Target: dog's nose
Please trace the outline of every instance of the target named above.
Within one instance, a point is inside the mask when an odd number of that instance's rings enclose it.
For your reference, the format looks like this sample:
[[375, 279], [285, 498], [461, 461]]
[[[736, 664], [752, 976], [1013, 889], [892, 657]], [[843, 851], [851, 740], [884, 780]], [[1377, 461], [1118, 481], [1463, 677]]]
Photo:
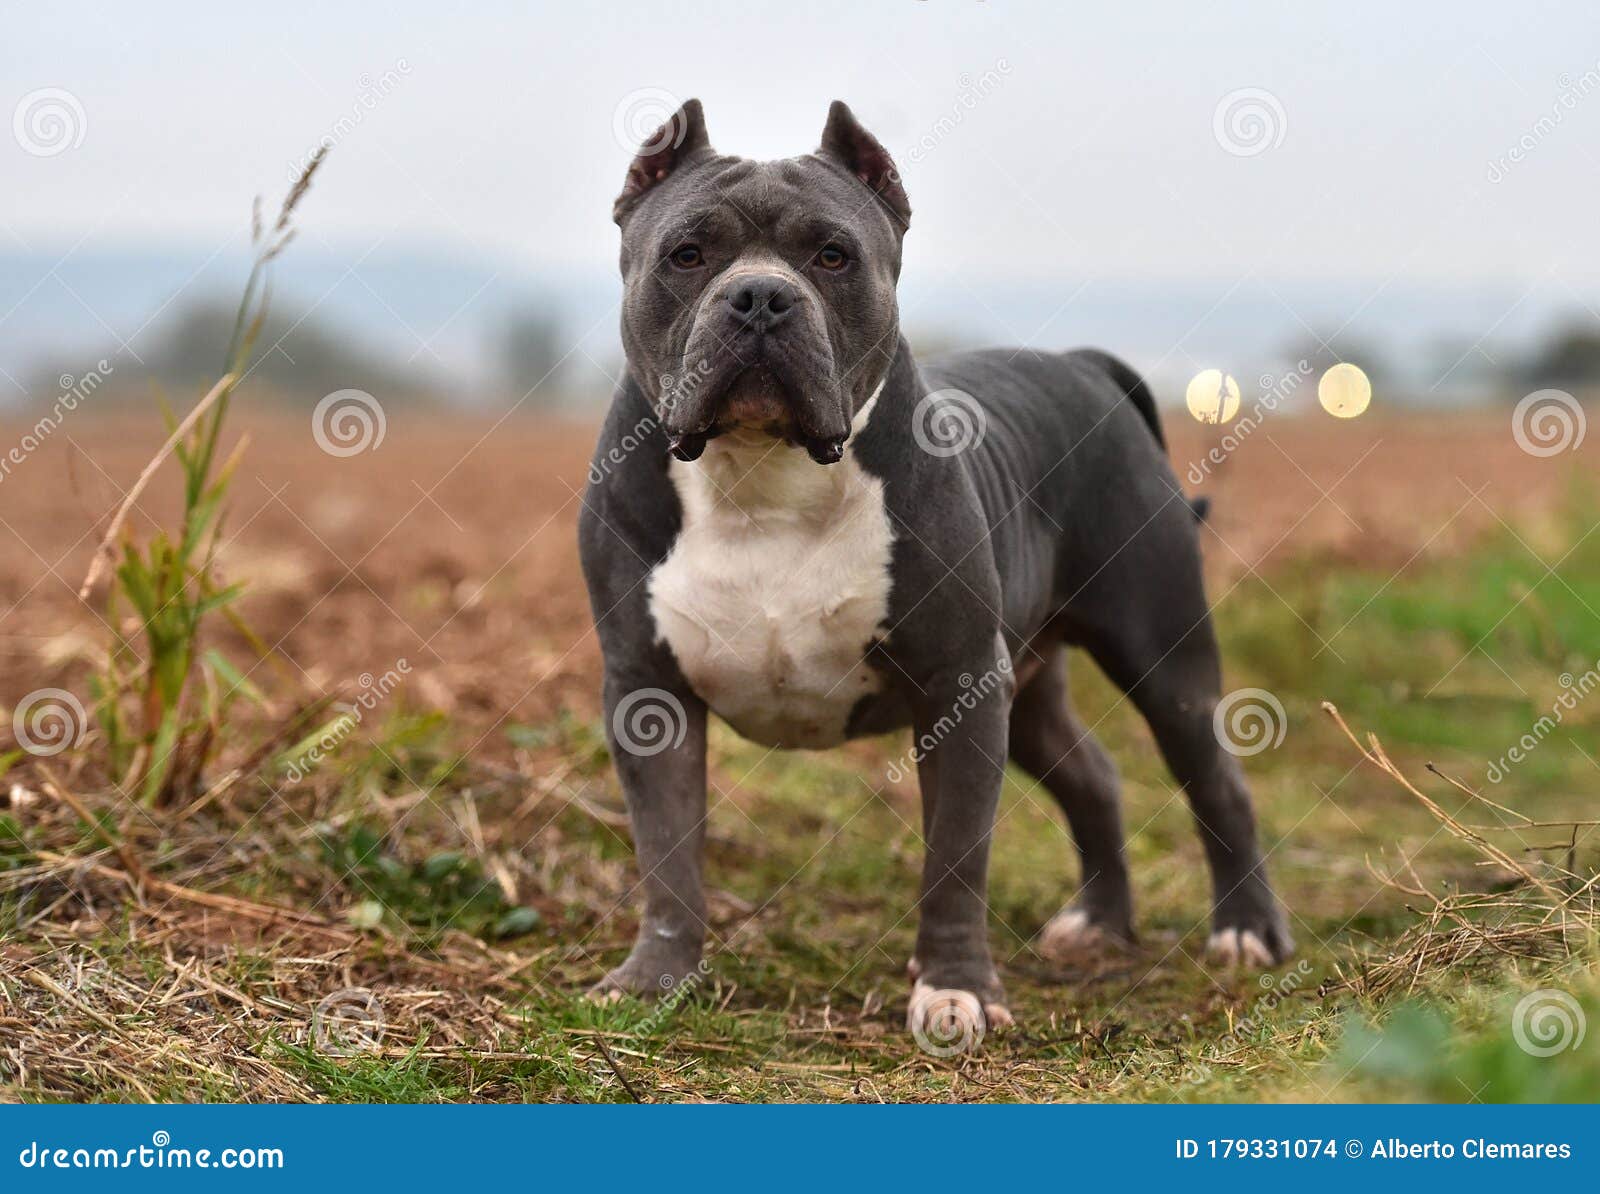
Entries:
[[796, 304], [797, 294], [789, 282], [776, 274], [741, 277], [729, 287], [725, 300], [734, 318], [743, 325], [758, 331], [770, 331], [785, 320]]

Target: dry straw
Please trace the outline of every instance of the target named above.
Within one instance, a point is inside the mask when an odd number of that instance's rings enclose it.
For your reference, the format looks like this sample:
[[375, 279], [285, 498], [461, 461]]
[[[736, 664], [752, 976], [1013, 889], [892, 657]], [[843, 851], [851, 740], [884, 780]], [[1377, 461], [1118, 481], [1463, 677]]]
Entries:
[[[1497, 824], [1468, 824], [1415, 785], [1392, 760], [1375, 734], [1368, 733], [1364, 745], [1330, 702], [1321, 706], [1369, 764], [1377, 768], [1424, 806], [1450, 836], [1468, 845], [1479, 857], [1479, 864], [1499, 876], [1486, 890], [1435, 891], [1426, 886], [1408, 856], [1394, 871], [1383, 872], [1368, 864], [1378, 880], [1416, 902], [1407, 904], [1422, 919], [1403, 934], [1384, 958], [1362, 963], [1347, 985], [1358, 995], [1378, 997], [1415, 990], [1425, 979], [1442, 971], [1465, 975], [1505, 963], [1558, 961], [1594, 949], [1600, 938], [1600, 873], [1584, 875], [1578, 871], [1576, 849], [1582, 831], [1596, 827], [1597, 821], [1537, 821], [1487, 798], [1428, 763], [1427, 769], [1493, 816]], [[1506, 847], [1495, 841], [1533, 831], [1544, 833], [1554, 830], [1566, 831], [1566, 840], [1545, 845]]]

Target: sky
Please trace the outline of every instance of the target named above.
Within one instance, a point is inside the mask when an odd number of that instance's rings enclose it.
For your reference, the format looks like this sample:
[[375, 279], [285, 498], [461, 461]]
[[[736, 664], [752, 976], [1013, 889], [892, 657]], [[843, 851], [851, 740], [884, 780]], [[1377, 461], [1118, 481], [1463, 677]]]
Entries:
[[[907, 286], [968, 287], [975, 321], [1024, 341], [1072, 340], [1073, 295], [1110, 286], [1135, 306], [1170, 285], [1185, 310], [1248, 279], [1263, 304], [1280, 297], [1286, 329], [1373, 308], [1400, 322], [1434, 294], [1481, 293], [1459, 331], [1469, 341], [1538, 310], [1600, 310], [1600, 236], [1593, 213], [1600, 148], [1600, 28], [1591, 3], [1177, 4], [1098, 6], [1016, 2], [485, 4], [88, 4], [11, 4], [0, 45], [0, 107], [13, 116], [11, 138], [0, 138], [0, 262], [18, 273], [128, 247], [171, 247], [191, 255], [238, 249], [250, 195], [280, 193], [293, 166], [323, 137], [336, 143], [303, 225], [310, 251], [358, 262], [400, 249], [473, 257], [501, 270], [614, 285], [617, 233], [608, 216], [636, 137], [679, 98], [700, 96], [718, 149], [759, 157], [789, 156], [815, 147], [829, 100], [843, 97], [896, 156], [915, 212], [906, 247]], [[67, 134], [26, 126], [34, 109], [53, 104], [66, 113]], [[32, 304], [28, 277], [0, 291], [0, 316]], [[961, 315], [949, 296], [936, 305], [943, 323]], [[1336, 294], [1315, 318], [1294, 308]], [[120, 316], [103, 318], [120, 339], [130, 332]]]

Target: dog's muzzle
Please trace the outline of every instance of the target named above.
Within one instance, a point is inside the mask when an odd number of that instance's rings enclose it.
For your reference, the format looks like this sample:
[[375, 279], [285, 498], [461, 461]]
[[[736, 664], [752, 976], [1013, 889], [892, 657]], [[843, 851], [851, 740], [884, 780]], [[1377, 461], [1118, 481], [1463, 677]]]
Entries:
[[681, 377], [697, 381], [662, 390], [663, 422], [671, 451], [680, 460], [697, 460], [709, 440], [732, 430], [755, 430], [804, 447], [815, 462], [829, 465], [841, 459], [849, 431], [847, 399], [836, 379], [832, 350], [812, 296], [806, 295], [795, 281], [782, 274], [744, 270], [729, 277], [699, 313], [687, 344]]

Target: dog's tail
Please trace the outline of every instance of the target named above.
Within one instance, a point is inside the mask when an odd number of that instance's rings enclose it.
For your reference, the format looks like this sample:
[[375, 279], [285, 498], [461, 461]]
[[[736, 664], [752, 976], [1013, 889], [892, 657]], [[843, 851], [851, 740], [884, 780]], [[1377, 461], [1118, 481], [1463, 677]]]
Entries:
[[[1098, 349], [1087, 349], [1081, 353], [1102, 367], [1140, 414], [1158, 444], [1164, 451], [1167, 446], [1154, 396], [1140, 374], [1117, 357]], [[1186, 499], [1196, 523], [1204, 523], [1210, 511], [1210, 498], [1202, 496]]]

